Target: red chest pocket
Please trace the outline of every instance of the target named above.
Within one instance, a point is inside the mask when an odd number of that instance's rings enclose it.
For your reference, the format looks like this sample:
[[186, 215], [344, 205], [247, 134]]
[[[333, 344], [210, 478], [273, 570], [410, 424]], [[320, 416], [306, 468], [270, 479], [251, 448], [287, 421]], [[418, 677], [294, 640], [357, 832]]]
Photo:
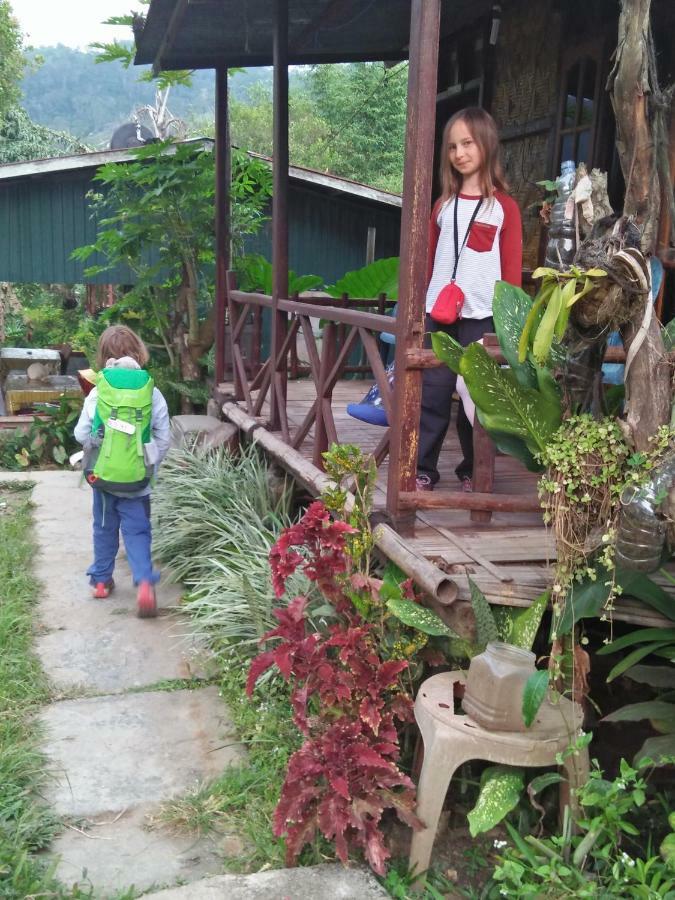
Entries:
[[476, 252], [486, 252], [492, 249], [498, 226], [476, 221], [471, 226], [470, 232], [467, 242], [467, 247]]

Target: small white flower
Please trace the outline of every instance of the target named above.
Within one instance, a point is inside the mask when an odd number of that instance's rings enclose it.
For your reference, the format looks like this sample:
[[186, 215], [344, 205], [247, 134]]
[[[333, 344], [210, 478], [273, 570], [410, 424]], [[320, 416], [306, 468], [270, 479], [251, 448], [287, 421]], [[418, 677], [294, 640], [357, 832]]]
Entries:
[[501, 849], [507, 846], [507, 842], [508, 841], [495, 839], [493, 843], [494, 848], [497, 849]]

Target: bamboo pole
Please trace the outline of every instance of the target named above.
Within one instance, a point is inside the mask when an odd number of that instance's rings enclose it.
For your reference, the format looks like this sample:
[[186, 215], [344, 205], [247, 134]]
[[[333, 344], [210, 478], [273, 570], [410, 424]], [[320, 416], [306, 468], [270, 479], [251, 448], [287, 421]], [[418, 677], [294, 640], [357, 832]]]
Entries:
[[[278, 437], [265, 429], [262, 420], [251, 417], [235, 403], [227, 402], [222, 408], [223, 415], [252, 440], [264, 449], [311, 493], [317, 495], [327, 488], [336, 486], [329, 477]], [[388, 525], [380, 524], [374, 528], [374, 538], [377, 549], [391, 560], [440, 606], [447, 607], [453, 604], [458, 594], [458, 586], [447, 574], [424, 558], [411, 551], [400, 536]], [[351, 509], [355, 501], [353, 494], [348, 493], [347, 509]]]

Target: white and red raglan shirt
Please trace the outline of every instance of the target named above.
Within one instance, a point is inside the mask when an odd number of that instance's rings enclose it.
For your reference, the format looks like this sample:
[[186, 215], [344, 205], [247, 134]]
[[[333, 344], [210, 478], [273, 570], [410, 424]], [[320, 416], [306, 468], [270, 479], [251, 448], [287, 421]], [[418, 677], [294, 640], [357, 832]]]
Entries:
[[[497, 190], [492, 198], [484, 199], [470, 230], [466, 243], [460, 255], [456, 281], [466, 296], [461, 318], [480, 319], [491, 316], [495, 281], [503, 280], [520, 287], [522, 283], [522, 229], [520, 212], [515, 199]], [[428, 262], [428, 285], [426, 299], [426, 311], [430, 312], [441, 289], [451, 282], [455, 259], [453, 216], [455, 203], [457, 203], [458, 228], [460, 248], [480, 196], [460, 194], [444, 202], [439, 199], [433, 207], [429, 229]]]

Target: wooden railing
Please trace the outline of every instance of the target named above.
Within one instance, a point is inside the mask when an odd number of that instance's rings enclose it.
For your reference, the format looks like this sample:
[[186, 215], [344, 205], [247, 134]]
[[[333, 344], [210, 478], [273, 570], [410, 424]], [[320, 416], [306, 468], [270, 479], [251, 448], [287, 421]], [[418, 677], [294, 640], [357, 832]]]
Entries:
[[[339, 378], [348, 370], [370, 371], [379, 388], [388, 421], [394, 422], [394, 404], [406, 408], [398, 379], [393, 393], [388, 384], [378, 338], [384, 332], [398, 334], [396, 319], [382, 313], [391, 302], [382, 296], [376, 299], [295, 297], [291, 299], [280, 299], [276, 305], [277, 314], [285, 316], [285, 327], [277, 355], [272, 352], [266, 361], [260, 360], [259, 351], [262, 336], [261, 319], [263, 309], [273, 310], [275, 305], [271, 295], [238, 291], [231, 273], [228, 277], [228, 302], [233, 379], [236, 399], [244, 401], [249, 416], [259, 417], [275, 391], [281, 436], [291, 448], [300, 449], [313, 428], [312, 462], [320, 468], [324, 467], [322, 455], [332, 443], [340, 443], [332, 408], [333, 390]], [[453, 491], [413, 492], [401, 489], [407, 473], [395, 472], [394, 478], [398, 487], [397, 508], [409, 514], [418, 509], [441, 508], [468, 510], [473, 522], [489, 522], [493, 512], [534, 512], [540, 509], [536, 495], [493, 493], [496, 450], [492, 441], [476, 420], [473, 431], [474, 449], [473, 493]], [[293, 429], [288, 420], [285, 387], [287, 376], [309, 375], [315, 387], [316, 395], [302, 422]], [[404, 358], [407, 370], [421, 370], [442, 364], [431, 350], [408, 348]], [[388, 454], [390, 431], [388, 426], [373, 453], [378, 467]], [[501, 363], [505, 363], [495, 335], [485, 335], [484, 342], [487, 351]], [[348, 366], [349, 357], [360, 340], [367, 363]], [[304, 339], [308, 364], [301, 366], [297, 355], [297, 339], [300, 334]], [[312, 326], [312, 319], [323, 319], [323, 336], [319, 350]], [[619, 362], [624, 360], [623, 348], [608, 348], [606, 361]], [[254, 322], [248, 355], [243, 345], [246, 324]]]
[[[296, 450], [300, 448], [314, 427], [312, 462], [322, 468], [322, 455], [332, 443], [339, 442], [332, 409], [332, 392], [339, 378], [347, 371], [371, 372], [380, 390], [388, 419], [392, 421], [393, 399], [388, 383], [377, 337], [382, 332], [396, 333], [396, 320], [382, 313], [391, 302], [382, 296], [375, 299], [331, 298], [279, 299], [276, 309], [287, 316], [286, 328], [277, 354], [271, 352], [268, 359], [253, 366], [241, 348], [246, 321], [259, 319], [262, 309], [274, 309], [274, 301], [270, 295], [237, 291], [231, 276], [228, 285], [228, 307], [230, 319], [231, 355], [235, 396], [244, 401], [250, 416], [260, 416], [274, 389], [272, 373], [301, 374], [297, 351], [297, 337], [302, 334], [307, 356], [306, 372], [314, 384], [317, 395], [303, 421], [292, 432], [288, 419], [285, 399], [278, 405], [282, 439]], [[373, 453], [378, 466], [388, 453], [389, 428]], [[360, 340], [367, 364], [349, 365], [348, 359]], [[324, 323], [320, 350], [313, 330], [311, 319], [322, 319]], [[374, 308], [382, 311], [370, 312]]]

